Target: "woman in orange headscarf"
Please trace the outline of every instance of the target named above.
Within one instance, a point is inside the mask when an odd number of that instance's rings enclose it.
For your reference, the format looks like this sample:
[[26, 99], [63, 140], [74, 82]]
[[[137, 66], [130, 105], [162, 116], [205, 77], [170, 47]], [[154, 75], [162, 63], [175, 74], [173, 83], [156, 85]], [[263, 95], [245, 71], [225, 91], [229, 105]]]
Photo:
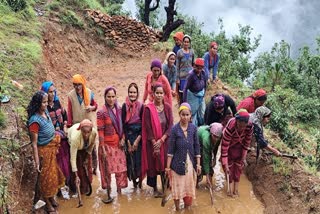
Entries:
[[[76, 123], [80, 123], [83, 119], [88, 119], [92, 122], [94, 127], [96, 127], [96, 115], [95, 111], [97, 110], [98, 106], [94, 98], [94, 94], [86, 85], [86, 80], [81, 74], [77, 74], [72, 77], [72, 81], [74, 89], [68, 93], [68, 107], [67, 111], [68, 119], [67, 126], [70, 127]], [[94, 173], [96, 172], [97, 166], [97, 156], [95, 146], [92, 154]]]
[[257, 108], [264, 105], [264, 104], [267, 99], [267, 95], [266, 91], [262, 89], [258, 89], [250, 96], [241, 101], [237, 107], [237, 110], [244, 109], [245, 109], [249, 112], [247, 113], [254, 113]]

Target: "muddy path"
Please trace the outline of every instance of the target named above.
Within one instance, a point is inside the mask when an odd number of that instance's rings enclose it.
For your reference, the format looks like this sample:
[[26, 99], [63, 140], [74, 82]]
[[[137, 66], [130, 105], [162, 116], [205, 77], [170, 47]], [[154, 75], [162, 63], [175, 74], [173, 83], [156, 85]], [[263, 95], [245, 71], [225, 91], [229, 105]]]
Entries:
[[[46, 71], [45, 79], [53, 80], [56, 85], [58, 92], [60, 98], [66, 107], [66, 95], [72, 88], [71, 77], [78, 72], [87, 78], [88, 86], [94, 91], [97, 102], [100, 107], [104, 104], [103, 93], [106, 86], [111, 85], [115, 86], [117, 90], [117, 95], [119, 104], [123, 103], [127, 94], [127, 87], [132, 82], [136, 82], [139, 87], [141, 100], [144, 89], [145, 76], [150, 67], [150, 63], [152, 59], [157, 58], [163, 60], [165, 56], [165, 52], [156, 52], [149, 50], [138, 53], [134, 53], [130, 52], [125, 49], [110, 49], [96, 38], [92, 32], [83, 33], [70, 28], [64, 28], [57, 24], [49, 21], [46, 26], [46, 30], [44, 37], [43, 51], [44, 55], [44, 62], [43, 66]], [[93, 194], [89, 197], [84, 197], [84, 207], [80, 208], [76, 208], [77, 204], [77, 198], [72, 198], [66, 201], [60, 200], [59, 213], [69, 214], [78, 212], [83, 213], [141, 213], [145, 211], [150, 211], [156, 213], [170, 213], [174, 212], [174, 206], [172, 200], [168, 202], [165, 208], [160, 207], [161, 200], [152, 198], [152, 190], [146, 185], [144, 181], [142, 190], [133, 188], [131, 182], [128, 188], [124, 189], [122, 195], [117, 195], [114, 182], [112, 194], [116, 199], [112, 204], [106, 205], [101, 202], [101, 198], [104, 198], [105, 192], [100, 187], [99, 176], [94, 176], [93, 189]], [[224, 182], [224, 177], [221, 173], [217, 173], [216, 176], [215, 206], [211, 207], [209, 193], [204, 184], [197, 191], [197, 198], [194, 202], [192, 212], [197, 213], [263, 213], [264, 208], [262, 204], [253, 194], [252, 185], [244, 175], [240, 186], [241, 197], [235, 199], [227, 197], [225, 193]], [[178, 119], [177, 108], [174, 106], [175, 123]]]

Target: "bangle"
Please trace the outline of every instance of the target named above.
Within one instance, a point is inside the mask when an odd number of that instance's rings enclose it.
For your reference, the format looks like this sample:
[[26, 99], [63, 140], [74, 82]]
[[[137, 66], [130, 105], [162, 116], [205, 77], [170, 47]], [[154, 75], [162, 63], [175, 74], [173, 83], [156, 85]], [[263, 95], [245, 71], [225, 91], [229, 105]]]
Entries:
[[201, 165], [197, 165], [199, 164], [195, 165], [199, 168], [202, 168]]
[[165, 168], [165, 171], [170, 171], [172, 169], [170, 168]]
[[161, 137], [160, 139], [160, 142], [163, 143], [164, 143], [164, 141]]

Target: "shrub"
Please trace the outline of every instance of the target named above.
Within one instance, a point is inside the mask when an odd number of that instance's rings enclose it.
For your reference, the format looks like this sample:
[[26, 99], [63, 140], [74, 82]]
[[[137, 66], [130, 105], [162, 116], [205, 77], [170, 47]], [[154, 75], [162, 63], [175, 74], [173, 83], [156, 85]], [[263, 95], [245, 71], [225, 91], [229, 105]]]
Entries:
[[60, 19], [63, 24], [65, 24], [80, 28], [82, 29], [84, 27], [84, 23], [83, 22], [76, 13], [70, 10], [66, 10], [60, 15]]
[[21, 10], [25, 9], [27, 5], [26, 0], [1, 0], [1, 3], [5, 3], [15, 12], [21, 11]]

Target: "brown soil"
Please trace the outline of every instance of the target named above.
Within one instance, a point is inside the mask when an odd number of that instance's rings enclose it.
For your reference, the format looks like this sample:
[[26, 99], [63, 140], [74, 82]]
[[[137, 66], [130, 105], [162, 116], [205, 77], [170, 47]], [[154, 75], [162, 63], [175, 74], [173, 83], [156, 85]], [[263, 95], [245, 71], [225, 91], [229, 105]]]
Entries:
[[[50, 20], [44, 20], [45, 26], [43, 37], [43, 64], [39, 67], [41, 75], [37, 81], [40, 82], [45, 79], [53, 79], [58, 90], [58, 95], [66, 107], [66, 93], [72, 89], [71, 77], [78, 72], [87, 78], [88, 85], [94, 92], [99, 105], [103, 105], [103, 92], [105, 87], [109, 85], [113, 85], [117, 88], [119, 102], [122, 104], [127, 93], [127, 86], [132, 82], [136, 82], [140, 89], [140, 98], [142, 98], [143, 89], [146, 74], [149, 69], [150, 62], [154, 58], [164, 59], [165, 52], [156, 52], [150, 49], [144, 52], [133, 53], [124, 48], [120, 49], [112, 49], [100, 38], [95, 34], [94, 30], [84, 31], [60, 25], [54, 18]], [[254, 187], [255, 193], [264, 204], [266, 213], [320, 213], [320, 192], [319, 179], [312, 176], [304, 172], [298, 163], [292, 164], [293, 169], [290, 175], [284, 176], [278, 174], [274, 174], [272, 166], [269, 162], [261, 162], [257, 167], [254, 163], [255, 160], [253, 155], [249, 155], [249, 165], [245, 170]], [[13, 173], [13, 178], [10, 185], [10, 191], [11, 199], [16, 202], [9, 205], [10, 213], [30, 213], [32, 201], [35, 176], [34, 169], [32, 163], [32, 153], [31, 149], [27, 149], [23, 154]], [[216, 86], [212, 88], [210, 93], [219, 92], [232, 93], [230, 87], [227, 91], [220, 81]], [[24, 169], [23, 174], [20, 173], [22, 168]], [[19, 183], [21, 178], [22, 184]]]

